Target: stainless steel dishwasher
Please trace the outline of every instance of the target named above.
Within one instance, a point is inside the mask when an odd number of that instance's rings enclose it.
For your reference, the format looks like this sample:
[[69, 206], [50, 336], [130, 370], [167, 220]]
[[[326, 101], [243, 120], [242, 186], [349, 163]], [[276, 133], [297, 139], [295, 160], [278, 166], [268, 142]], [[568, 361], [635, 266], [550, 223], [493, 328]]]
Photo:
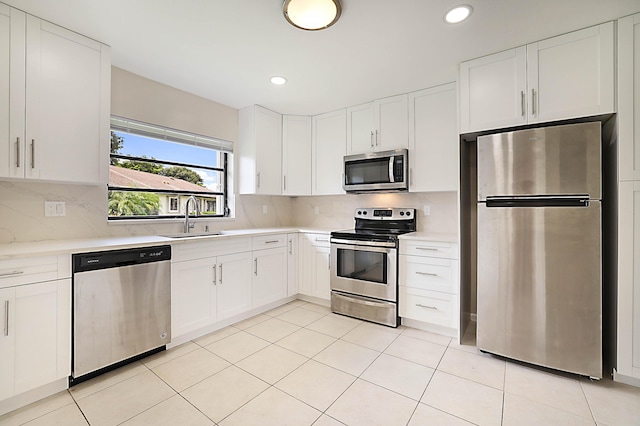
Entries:
[[164, 349], [171, 338], [170, 296], [171, 292], [171, 246], [160, 246], [76, 254], [72, 256], [73, 268], [73, 345], [71, 385], [75, 384], [136, 359]]

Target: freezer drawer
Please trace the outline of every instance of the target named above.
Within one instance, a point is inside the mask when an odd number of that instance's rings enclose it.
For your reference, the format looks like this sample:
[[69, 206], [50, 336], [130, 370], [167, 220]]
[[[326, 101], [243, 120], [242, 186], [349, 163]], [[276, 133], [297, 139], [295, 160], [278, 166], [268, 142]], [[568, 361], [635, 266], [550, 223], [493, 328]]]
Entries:
[[600, 202], [592, 201], [588, 207], [527, 207], [523, 208], [489, 207], [482, 203], [478, 204], [477, 321], [477, 345], [481, 350], [552, 368], [594, 377], [602, 377], [601, 215]]

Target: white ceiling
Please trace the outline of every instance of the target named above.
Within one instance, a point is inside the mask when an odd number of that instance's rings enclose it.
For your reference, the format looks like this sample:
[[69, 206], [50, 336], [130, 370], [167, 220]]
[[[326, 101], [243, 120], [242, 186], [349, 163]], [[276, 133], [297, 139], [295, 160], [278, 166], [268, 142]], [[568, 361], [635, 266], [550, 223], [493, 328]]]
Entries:
[[[290, 26], [281, 14], [282, 0], [1, 0], [15, 7], [105, 43], [112, 47], [112, 64], [137, 74], [235, 108], [258, 104], [282, 113], [312, 115], [456, 80], [456, 63], [610, 20], [640, 11], [640, 1], [634, 0], [342, 0], [343, 12], [339, 21], [330, 29], [316, 32], [306, 32]], [[473, 5], [474, 12], [467, 22], [456, 25], [445, 24], [442, 17], [448, 8], [462, 2]], [[290, 82], [278, 88], [268, 83], [271, 75], [284, 75]]]

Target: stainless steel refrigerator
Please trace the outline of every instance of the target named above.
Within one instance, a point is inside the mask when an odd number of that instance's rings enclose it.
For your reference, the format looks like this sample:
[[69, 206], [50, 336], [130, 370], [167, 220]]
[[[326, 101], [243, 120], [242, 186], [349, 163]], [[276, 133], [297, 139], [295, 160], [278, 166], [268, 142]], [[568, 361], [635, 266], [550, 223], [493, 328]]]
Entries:
[[477, 346], [481, 350], [525, 362], [596, 378], [602, 378], [601, 168], [601, 123], [595, 122], [516, 131], [479, 137], [477, 141], [477, 226]]

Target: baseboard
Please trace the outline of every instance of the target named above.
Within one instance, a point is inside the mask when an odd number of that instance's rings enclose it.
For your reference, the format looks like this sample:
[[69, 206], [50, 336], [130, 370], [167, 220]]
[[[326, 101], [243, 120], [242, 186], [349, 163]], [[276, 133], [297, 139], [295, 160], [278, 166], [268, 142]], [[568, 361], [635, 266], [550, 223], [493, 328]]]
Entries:
[[0, 401], [0, 415], [5, 414], [55, 394], [61, 391], [68, 389], [68, 378], [66, 377], [48, 384], [20, 394], [2, 401]]
[[623, 375], [618, 373], [616, 369], [614, 369], [613, 372], [613, 379], [614, 381], [626, 384], [637, 387], [640, 387], [640, 378]]

